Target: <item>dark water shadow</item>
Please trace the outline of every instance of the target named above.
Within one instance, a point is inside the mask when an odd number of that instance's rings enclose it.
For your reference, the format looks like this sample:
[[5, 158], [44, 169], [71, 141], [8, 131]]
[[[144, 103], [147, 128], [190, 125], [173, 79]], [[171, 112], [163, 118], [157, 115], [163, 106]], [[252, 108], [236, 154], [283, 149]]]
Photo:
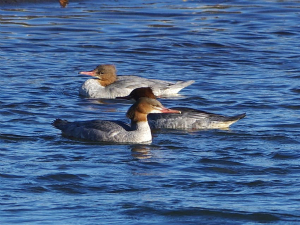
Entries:
[[69, 0], [0, 0], [0, 4], [19, 4], [30, 3], [34, 3], [38, 4], [39, 3], [52, 2], [56, 2], [62, 6], [60, 7], [65, 7], [69, 4]]

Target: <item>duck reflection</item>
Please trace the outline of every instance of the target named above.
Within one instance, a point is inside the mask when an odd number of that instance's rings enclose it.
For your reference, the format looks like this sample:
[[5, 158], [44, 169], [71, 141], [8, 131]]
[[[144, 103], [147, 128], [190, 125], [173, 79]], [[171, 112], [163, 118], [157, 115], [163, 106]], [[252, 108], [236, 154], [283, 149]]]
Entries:
[[151, 150], [149, 146], [141, 145], [134, 145], [133, 147], [132, 145], [131, 153], [132, 157], [138, 159], [148, 159], [152, 158], [153, 154], [152, 156]]

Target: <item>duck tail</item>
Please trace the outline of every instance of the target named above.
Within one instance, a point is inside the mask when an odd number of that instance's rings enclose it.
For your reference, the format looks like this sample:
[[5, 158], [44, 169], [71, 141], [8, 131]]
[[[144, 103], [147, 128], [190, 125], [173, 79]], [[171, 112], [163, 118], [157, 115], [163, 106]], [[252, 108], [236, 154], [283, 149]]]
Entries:
[[226, 126], [224, 127], [228, 127], [239, 120], [245, 117], [246, 115], [246, 113], [242, 113], [244, 114], [238, 114], [240, 115], [233, 116], [226, 118], [226, 120], [222, 123]]
[[235, 122], [245, 117], [246, 117], [246, 113], [242, 113], [244, 114], [235, 115], [237, 116], [228, 117], [227, 121], [231, 121]]
[[194, 80], [191, 80], [187, 81], [178, 81], [173, 85], [176, 86], [181, 87], [181, 89], [182, 89], [194, 83], [196, 81]]
[[194, 83], [196, 81], [192, 80], [188, 80], [190, 81], [178, 81], [174, 84], [170, 86], [167, 89], [169, 90], [166, 92], [169, 92], [169, 94], [176, 94], [181, 90], [186, 87]]

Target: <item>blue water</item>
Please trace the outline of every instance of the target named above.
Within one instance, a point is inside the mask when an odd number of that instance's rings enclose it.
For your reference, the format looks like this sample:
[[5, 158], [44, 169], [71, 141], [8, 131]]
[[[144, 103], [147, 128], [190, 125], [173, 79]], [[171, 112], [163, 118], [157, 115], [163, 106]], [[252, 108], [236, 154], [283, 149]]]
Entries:
[[[204, 224], [300, 224], [300, 151], [299, 147], [300, 71], [300, 8], [299, 1], [277, 1], [273, 0], [251, 1], [191, 1], [149, 0], [113, 1], [71, 0], [67, 8], [61, 8], [58, 1], [44, 1], [33, 3], [0, 4], [0, 38], [1, 84], [0, 115], [0, 224]], [[110, 145], [65, 138], [50, 124], [56, 117], [72, 121], [88, 119], [125, 119], [125, 114], [131, 103], [127, 101], [98, 99], [92, 100], [78, 96], [78, 89], [88, 77], [77, 75], [79, 71], [92, 70], [97, 64], [112, 63], [117, 66], [118, 74], [133, 74], [151, 78], [170, 80], [195, 79], [195, 83], [180, 92], [180, 96], [160, 100], [166, 107], [185, 106], [228, 116], [246, 112], [248, 116], [232, 125], [231, 130], [174, 131], [167, 130], [155, 131], [152, 145]]]

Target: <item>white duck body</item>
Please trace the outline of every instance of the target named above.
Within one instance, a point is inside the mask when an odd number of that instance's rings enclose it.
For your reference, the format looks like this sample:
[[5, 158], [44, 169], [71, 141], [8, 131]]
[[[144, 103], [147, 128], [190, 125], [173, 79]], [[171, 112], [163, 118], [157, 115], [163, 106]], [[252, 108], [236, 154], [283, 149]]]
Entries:
[[126, 76], [116, 76], [116, 68], [112, 65], [100, 65], [94, 70], [90, 72], [82, 72], [80, 73], [93, 76], [98, 78], [96, 79], [89, 79], [80, 87], [79, 94], [85, 97], [92, 98], [112, 98], [121, 97], [129, 95], [131, 91], [137, 88], [142, 87], [151, 87], [155, 95], [161, 96], [165, 96], [177, 94], [180, 90], [190, 85], [195, 82], [193, 80], [187, 81], [178, 81], [174, 83], [166, 81], [154, 79], [149, 79], [137, 76], [130, 75]]
[[152, 137], [150, 128], [147, 119], [147, 115], [152, 112], [153, 113], [181, 113], [176, 110], [170, 110], [162, 106], [161, 103], [156, 100], [148, 98], [141, 98], [135, 104], [131, 106], [127, 113], [127, 117], [131, 119], [131, 126], [120, 121], [94, 120], [89, 121], [69, 122], [65, 120], [57, 119], [52, 123], [56, 128], [60, 129], [65, 136], [83, 139], [91, 141], [105, 142], [124, 143], [148, 143], [152, 141]]

